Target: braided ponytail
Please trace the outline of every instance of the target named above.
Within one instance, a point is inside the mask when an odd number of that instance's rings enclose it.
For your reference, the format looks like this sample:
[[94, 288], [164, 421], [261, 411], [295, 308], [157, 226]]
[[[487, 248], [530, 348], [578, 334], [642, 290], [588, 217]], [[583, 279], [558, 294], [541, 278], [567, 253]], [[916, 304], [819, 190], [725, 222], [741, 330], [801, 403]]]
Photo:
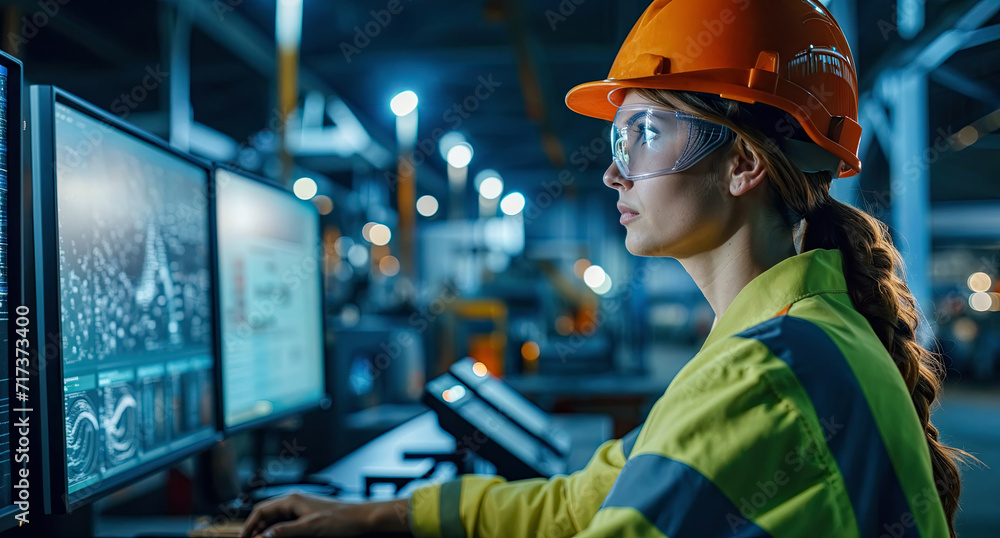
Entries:
[[967, 456], [966, 452], [941, 444], [937, 428], [930, 421], [930, 409], [937, 395], [944, 372], [940, 355], [923, 348], [916, 341], [916, 331], [919, 320], [918, 309], [914, 296], [897, 272], [903, 266], [900, 254], [894, 247], [885, 224], [857, 209], [828, 197], [817, 207], [810, 210], [803, 208], [806, 216], [802, 238], [802, 251], [818, 248], [836, 248], [841, 251], [849, 294], [854, 305], [867, 320], [901, 373], [924, 431], [930, 452], [935, 483], [948, 521], [951, 537], [955, 538], [954, 523], [961, 487], [959, 471], [956, 462]]
[[786, 226], [792, 228], [799, 253], [819, 248], [840, 250], [849, 295], [855, 307], [867, 320], [896, 365], [909, 391], [929, 447], [934, 479], [948, 523], [951, 537], [955, 538], [954, 522], [961, 486], [957, 462], [974, 458], [964, 451], [941, 444], [937, 429], [930, 423], [930, 411], [944, 375], [942, 356], [918, 345], [916, 334], [920, 316], [915, 298], [901, 275], [903, 264], [884, 223], [849, 205], [836, 201], [829, 193], [832, 177], [830, 172], [804, 172], [796, 168], [765, 132], [757, 127], [763, 125], [775, 125], [775, 113], [765, 107], [748, 105], [702, 93], [638, 89], [644, 98], [728, 125], [738, 133], [737, 142], [750, 147], [763, 159], [768, 173], [771, 201]]

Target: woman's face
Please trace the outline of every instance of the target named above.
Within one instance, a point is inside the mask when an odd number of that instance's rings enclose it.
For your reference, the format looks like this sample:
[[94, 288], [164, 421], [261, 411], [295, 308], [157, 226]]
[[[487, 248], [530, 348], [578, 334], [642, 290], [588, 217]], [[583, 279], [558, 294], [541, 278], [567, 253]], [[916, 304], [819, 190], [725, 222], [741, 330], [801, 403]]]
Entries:
[[[728, 170], [722, 165], [729, 160], [716, 158], [719, 151], [728, 151], [729, 146], [724, 146], [701, 160], [693, 166], [681, 172], [634, 180], [623, 178], [613, 161], [604, 174], [604, 184], [618, 192], [618, 209], [622, 212], [621, 221], [627, 231], [626, 246], [630, 253], [639, 256], [665, 256], [681, 259], [715, 248], [725, 241], [735, 208], [728, 190]], [[630, 90], [622, 105], [643, 103], [663, 107]]]

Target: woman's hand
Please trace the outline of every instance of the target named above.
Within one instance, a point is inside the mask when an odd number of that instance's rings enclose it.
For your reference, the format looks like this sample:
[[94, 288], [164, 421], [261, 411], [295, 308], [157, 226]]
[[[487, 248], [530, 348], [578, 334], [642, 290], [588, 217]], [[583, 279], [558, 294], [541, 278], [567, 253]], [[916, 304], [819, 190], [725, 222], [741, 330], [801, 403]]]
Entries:
[[368, 532], [408, 532], [407, 503], [406, 499], [376, 503], [345, 503], [328, 497], [302, 493], [294, 493], [258, 504], [247, 519], [240, 538], [251, 538], [259, 536], [266, 538], [283, 538], [296, 536], [327, 537], [354, 536]]

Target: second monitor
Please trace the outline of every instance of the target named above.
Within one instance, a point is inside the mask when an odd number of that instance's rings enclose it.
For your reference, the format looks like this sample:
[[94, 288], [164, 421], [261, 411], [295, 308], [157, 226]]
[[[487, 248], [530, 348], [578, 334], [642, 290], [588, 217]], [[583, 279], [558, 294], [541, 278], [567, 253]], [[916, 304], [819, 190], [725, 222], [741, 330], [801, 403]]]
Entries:
[[217, 166], [215, 178], [218, 242], [223, 412], [225, 429], [231, 430], [250, 426], [320, 405], [327, 398], [324, 383], [324, 340], [322, 308], [321, 248], [319, 238], [319, 214], [312, 204], [298, 199], [289, 191], [262, 179], [255, 179], [244, 173]]

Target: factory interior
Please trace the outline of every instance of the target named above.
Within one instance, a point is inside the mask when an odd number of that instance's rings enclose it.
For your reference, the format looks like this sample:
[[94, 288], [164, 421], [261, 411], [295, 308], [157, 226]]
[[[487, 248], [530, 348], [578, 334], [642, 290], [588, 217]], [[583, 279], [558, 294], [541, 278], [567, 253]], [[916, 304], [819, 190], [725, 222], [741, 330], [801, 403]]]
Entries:
[[[943, 378], [928, 413], [942, 444], [968, 453], [957, 465], [962, 485], [953, 527], [959, 538], [1000, 537], [1000, 0], [779, 0], [758, 8], [755, 0], [344, 0], [0, 0], [3, 164], [2, 306], [4, 346], [0, 399], [0, 536], [240, 536], [246, 518], [265, 518], [260, 507], [299, 495], [396, 509], [405, 534], [425, 535], [432, 518], [443, 536], [803, 536], [939, 536], [919, 514], [865, 530], [830, 530], [823, 510], [792, 504], [767, 512], [787, 491], [759, 482], [754, 455], [786, 448], [752, 446], [733, 409], [709, 411], [686, 377], [717, 340], [747, 329], [722, 313], [680, 250], [646, 251], [638, 230], [671, 233], [671, 222], [729, 222], [678, 206], [691, 192], [662, 186], [687, 175], [624, 179], [641, 160], [617, 122], [582, 113], [567, 94], [583, 83], [613, 78], [623, 56], [644, 43], [635, 36], [645, 13], [695, 13], [699, 19], [655, 73], [717, 61], [746, 16], [805, 5], [817, 20], [831, 14], [851, 49], [823, 73], [851, 77], [858, 114], [842, 128], [855, 127], [857, 168], [844, 157], [828, 190], [834, 200], [881, 224], [899, 255], [898, 271], [917, 325], [907, 343], [933, 359]], [[628, 466], [660, 436], [679, 451], [728, 418], [737, 424], [704, 445], [704, 459], [735, 453], [708, 482], [718, 498], [677, 492], [688, 517], [620, 509]], [[903, 394], [903, 426], [876, 421], [904, 491], [931, 464], [920, 433], [923, 467], [902, 470], [891, 441], [905, 438], [920, 387], [894, 368], [878, 334], [859, 316], [871, 357], [849, 356], [850, 338], [836, 336], [845, 365], [881, 361], [890, 375], [869, 403]], [[610, 445], [622, 458], [597, 499], [576, 499], [568, 485], [541, 509], [512, 487], [504, 500], [473, 492], [482, 484], [584, 476]], [[887, 506], [887, 490], [855, 492], [855, 477], [875, 473], [848, 468], [836, 451], [859, 433], [836, 437], [826, 438], [862, 527], [859, 503]], [[791, 284], [777, 276], [746, 285], [732, 308], [764, 309]], [[530, 525], [539, 510], [571, 510], [588, 502], [593, 528], [573, 510], [570, 527]], [[752, 523], [755, 535], [723, 523], [697, 526], [690, 519], [724, 508]], [[815, 340], [795, 360], [825, 365], [829, 350]], [[878, 417], [873, 404], [847, 416], [846, 432]], [[762, 52], [748, 84], [766, 86], [773, 75]], [[627, 516], [641, 519], [632, 534], [609, 524]], [[902, 314], [888, 333], [902, 339], [911, 325]], [[438, 489], [442, 498], [416, 505], [419, 493]], [[825, 426], [824, 403], [810, 392], [816, 416]], [[779, 517], [799, 521], [798, 532], [780, 526]], [[797, 302], [774, 317], [795, 319]], [[630, 199], [644, 208], [641, 215], [620, 203]], [[772, 348], [771, 363], [791, 360]], [[701, 245], [694, 233], [677, 245]], [[834, 407], [850, 396], [827, 394]]]

